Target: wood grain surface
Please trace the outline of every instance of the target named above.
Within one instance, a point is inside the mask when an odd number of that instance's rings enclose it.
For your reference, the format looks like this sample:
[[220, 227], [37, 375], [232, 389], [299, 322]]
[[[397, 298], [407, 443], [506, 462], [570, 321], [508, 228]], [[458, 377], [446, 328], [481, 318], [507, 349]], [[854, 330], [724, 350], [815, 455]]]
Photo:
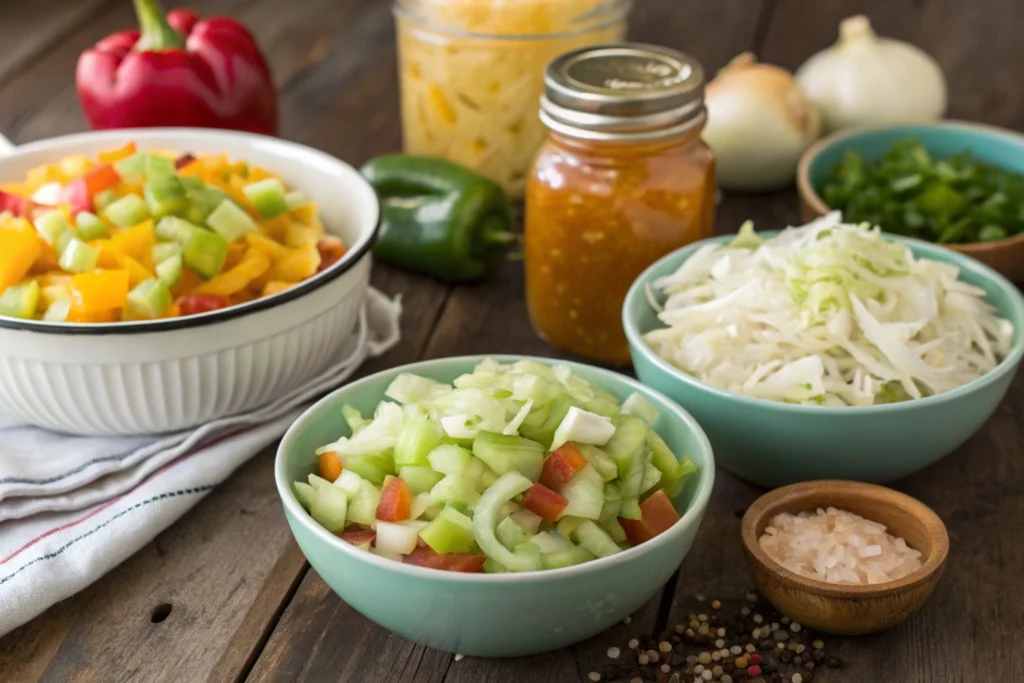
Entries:
[[[547, 655], [513, 660], [463, 660], [404, 641], [366, 620], [334, 595], [304, 561], [288, 532], [273, 485], [271, 448], [251, 460], [156, 540], [98, 582], [0, 640], [0, 682], [340, 681], [358, 683], [576, 683], [607, 662], [606, 649], [671, 628], [702, 607], [698, 593], [736, 603], [753, 585], [744, 561], [740, 530], [742, 511], [762, 492], [722, 471], [695, 546], [664, 591], [630, 620], [583, 644]], [[1024, 379], [1020, 375], [994, 418], [957, 453], [896, 486], [933, 507], [947, 525], [952, 546], [945, 578], [920, 614], [884, 635], [826, 640], [847, 662], [843, 669], [819, 671], [813, 680], [829, 683], [1023, 681], [1024, 659], [1015, 655], [1024, 618], [1024, 595], [1017, 588], [1024, 547], [1013, 532], [1024, 523]], [[951, 115], [1024, 130], [1024, 40], [1024, 3], [1019, 0], [637, 0], [629, 37], [682, 49], [700, 60], [711, 75], [737, 53], [748, 50], [790, 68], [834, 40], [840, 19], [863, 11], [881, 33], [914, 41], [932, 53], [948, 74]], [[268, 56], [281, 91], [284, 137], [320, 148], [353, 164], [400, 146], [396, 65], [390, 3], [383, 0], [197, 0], [189, 4], [201, 14], [232, 13], [250, 25]], [[134, 23], [128, 0], [13, 0], [0, 5], [0, 132], [19, 143], [85, 129], [72, 84], [77, 54], [100, 38]], [[455, 288], [382, 266], [375, 267], [374, 284], [389, 294], [402, 294], [405, 309], [401, 346], [362, 369], [362, 374], [421, 358], [492, 352], [559, 356], [535, 337], [526, 319], [520, 264], [510, 261], [483, 283]], [[795, 192], [787, 190], [765, 195], [727, 196], [718, 210], [718, 232], [733, 232], [748, 218], [764, 229], [784, 226], [798, 219]]]

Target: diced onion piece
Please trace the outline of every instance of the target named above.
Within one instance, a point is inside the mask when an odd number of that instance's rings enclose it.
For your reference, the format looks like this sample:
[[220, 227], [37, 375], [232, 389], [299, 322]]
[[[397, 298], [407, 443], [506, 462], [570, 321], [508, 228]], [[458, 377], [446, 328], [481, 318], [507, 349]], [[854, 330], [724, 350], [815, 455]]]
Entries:
[[650, 425], [656, 421], [659, 415], [658, 410], [646, 399], [638, 393], [632, 393], [622, 405], [622, 412], [639, 417]]
[[402, 404], [408, 404], [416, 402], [450, 391], [449, 387], [430, 379], [409, 373], [400, 373], [391, 383], [385, 392], [386, 396]]
[[377, 549], [383, 552], [400, 555], [410, 554], [416, 547], [420, 529], [414, 528], [401, 523], [378, 521], [376, 527], [377, 534], [375, 544]]
[[533, 408], [533, 399], [526, 400], [526, 402], [504, 428], [501, 434], [517, 436], [519, 428], [523, 421]]
[[512, 514], [509, 518], [529, 533], [536, 533], [543, 521], [541, 517], [527, 510], [523, 510]]
[[441, 424], [446, 434], [452, 438], [461, 439], [472, 439], [476, 437], [480, 430], [469, 426], [470, 415], [461, 414], [443, 417], [441, 419]]
[[554, 451], [568, 441], [597, 445], [604, 445], [611, 439], [615, 432], [615, 427], [610, 419], [572, 406], [563, 420], [555, 431], [550, 451]]
[[473, 525], [474, 538], [482, 551], [490, 558], [512, 571], [532, 571], [540, 568], [539, 556], [535, 557], [530, 555], [518, 554], [505, 548], [496, 537], [499, 511], [504, 504], [531, 488], [534, 483], [517, 471], [509, 471], [502, 475], [481, 497], [474, 510]]

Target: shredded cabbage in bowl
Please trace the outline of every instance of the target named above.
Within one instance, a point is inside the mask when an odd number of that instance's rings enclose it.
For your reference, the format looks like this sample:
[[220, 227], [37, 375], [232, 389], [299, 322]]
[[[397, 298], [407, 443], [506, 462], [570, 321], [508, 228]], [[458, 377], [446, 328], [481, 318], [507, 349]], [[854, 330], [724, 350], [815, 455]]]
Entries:
[[643, 335], [655, 353], [698, 380], [728, 391], [776, 401], [833, 406], [863, 406], [914, 399], [955, 389], [991, 371], [1009, 352], [1014, 328], [985, 301], [985, 291], [958, 279], [959, 270], [952, 265], [914, 256], [906, 245], [885, 240], [878, 228], [843, 223], [838, 211], [804, 226], [787, 229], [768, 241], [757, 235], [749, 221], [731, 243], [710, 244], [697, 250], [675, 272], [652, 283], [665, 300], [659, 306], [652, 291], [647, 292], [666, 327]]

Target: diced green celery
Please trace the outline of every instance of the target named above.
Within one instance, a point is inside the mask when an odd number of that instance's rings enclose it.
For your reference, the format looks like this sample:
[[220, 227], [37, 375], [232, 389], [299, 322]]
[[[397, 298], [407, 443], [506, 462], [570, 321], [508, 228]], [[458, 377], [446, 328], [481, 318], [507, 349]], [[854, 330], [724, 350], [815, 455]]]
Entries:
[[151, 251], [151, 257], [153, 262], [158, 264], [176, 255], [180, 255], [181, 251], [180, 245], [174, 242], [161, 242], [154, 245]]
[[555, 532], [544, 531], [535, 535], [530, 541], [544, 554], [553, 553], [572, 549], [574, 545], [568, 538], [559, 533]]
[[173, 301], [171, 293], [167, 285], [158, 279], [152, 278], [140, 283], [129, 292], [127, 300], [127, 309], [135, 316], [151, 319], [157, 318], [164, 313]]
[[617, 544], [627, 542], [627, 536], [616, 516], [603, 521], [599, 524]]
[[497, 526], [496, 531], [496, 535], [499, 541], [508, 549], [513, 550], [518, 546], [530, 540], [533, 535], [528, 533], [518, 524], [509, 517], [505, 517]]
[[444, 475], [431, 469], [430, 467], [420, 466], [400, 466], [398, 469], [400, 477], [405, 480], [413, 494], [418, 494], [428, 492], [442, 479]]
[[54, 246], [58, 257], [62, 256], [68, 245], [76, 236], [74, 232], [69, 230], [60, 234]]
[[352, 435], [354, 435], [361, 429], [367, 425], [371, 421], [364, 418], [359, 410], [350, 404], [344, 404], [342, 407], [342, 416], [349, 428]]
[[287, 193], [285, 198], [288, 210], [294, 210], [306, 205], [309, 202], [305, 195], [300, 191], [294, 191]]
[[59, 258], [59, 265], [65, 271], [73, 273], [85, 273], [95, 269], [100, 255], [99, 249], [95, 248], [76, 238], [72, 238], [68, 242]]
[[644, 420], [648, 425], [652, 425], [657, 419], [659, 415], [658, 411], [648, 400], [638, 393], [632, 393], [622, 405], [622, 412], [638, 417]]
[[426, 456], [431, 468], [444, 474], [463, 474], [473, 458], [471, 451], [461, 447], [449, 444], [441, 444], [435, 448]]
[[488, 468], [485, 468], [477, 479], [478, 487], [483, 488], [489, 488], [497, 480], [498, 476], [497, 474]]
[[34, 318], [38, 306], [40, 295], [40, 286], [36, 280], [31, 280], [26, 283], [7, 287], [0, 296], [0, 315], [10, 317], [26, 319]]
[[43, 320], [50, 322], [65, 322], [70, 312], [70, 301], [67, 299], [59, 299], [52, 302], [45, 312]]
[[645, 440], [648, 429], [647, 423], [640, 418], [624, 415], [619, 418], [615, 433], [604, 447], [605, 453], [616, 463], [619, 477], [625, 479], [635, 457], [641, 457], [645, 444]]
[[343, 467], [350, 469], [363, 478], [376, 485], [383, 484], [385, 477], [393, 474], [393, 468], [388, 458], [377, 454], [368, 454], [360, 456], [342, 456]]
[[478, 458], [473, 457], [467, 465], [462, 475], [468, 479], [479, 482], [479, 481], [489, 469], [483, 461]]
[[481, 498], [474, 481], [459, 475], [447, 475], [436, 484], [430, 491], [431, 498], [435, 501], [443, 502], [447, 504], [462, 503], [468, 506], [477, 502]]
[[535, 555], [522, 554], [510, 551], [496, 537], [496, 528], [499, 522], [498, 514], [504, 504], [523, 493], [533, 485], [532, 481], [518, 472], [510, 471], [502, 475], [491, 487], [487, 489], [476, 505], [473, 518], [473, 529], [475, 541], [485, 554], [510, 570], [518, 572], [537, 570], [541, 566], [539, 552]]
[[610, 418], [618, 415], [621, 411], [620, 407], [618, 403], [598, 398], [591, 398], [583, 401], [583, 408], [589, 412], [599, 415]]
[[576, 532], [580, 545], [598, 557], [606, 557], [621, 552], [621, 549], [607, 532], [591, 520], [584, 520], [578, 527]]
[[542, 567], [541, 552], [537, 546], [531, 542], [526, 542], [516, 547], [513, 551], [513, 556], [525, 566], [530, 567], [526, 571], [539, 569]]
[[659, 484], [663, 476], [661, 471], [656, 468], [653, 464], [647, 463], [645, 466], [640, 490], [642, 494], [650, 490]]
[[199, 191], [209, 187], [199, 176], [178, 176], [182, 183], [188, 193]]
[[343, 490], [351, 502], [362, 490], [365, 480], [353, 471], [349, 470], [343, 469], [336, 480], [333, 483], [334, 486]]
[[623, 499], [618, 516], [623, 518], [637, 520], [642, 519], [642, 513], [639, 506], [639, 499], [634, 496]]
[[438, 553], [461, 552], [468, 552], [474, 542], [473, 523], [472, 519], [450, 506], [446, 506], [440, 512], [419, 534], [420, 538], [433, 550]]
[[343, 490], [333, 486], [322, 486], [316, 489], [316, 493], [310, 509], [310, 516], [328, 531], [333, 533], [342, 530], [345, 526], [348, 500]]
[[575, 537], [576, 531], [583, 520], [582, 518], [567, 516], [562, 516], [556, 524], [556, 530], [564, 536], [568, 538], [572, 538]]
[[243, 187], [243, 192], [261, 217], [268, 219], [287, 212], [289, 208], [286, 194], [281, 181], [275, 178], [269, 178]]
[[145, 173], [148, 180], [152, 180], [156, 178], [177, 175], [174, 160], [166, 157], [148, 154], [145, 159]]
[[109, 230], [107, 226], [99, 217], [92, 213], [83, 211], [77, 214], [76, 221], [77, 234], [79, 238], [85, 241], [96, 239], [104, 238], [109, 235]]
[[146, 173], [146, 161], [148, 156], [145, 152], [139, 151], [132, 155], [113, 164], [115, 170], [123, 181], [131, 183], [141, 182], [144, 178]]
[[120, 228], [128, 228], [138, 224], [150, 217], [145, 200], [135, 194], [127, 194], [108, 205], [101, 212], [106, 220]]
[[394, 448], [394, 461], [397, 466], [428, 466], [427, 456], [435, 448], [440, 445], [443, 434], [443, 430], [439, 424], [427, 417], [423, 416], [406, 420], [399, 433]]
[[317, 489], [323, 486], [327, 486], [331, 485], [331, 482], [313, 473], [310, 473], [307, 478], [308, 484]]
[[521, 510], [518, 512], [512, 513], [509, 517], [514, 521], [528, 533], [537, 533], [543, 521], [541, 517], [527, 510]]
[[222, 271], [227, 255], [229, 247], [228, 240], [216, 233], [200, 229], [191, 233], [184, 244], [182, 256], [183, 263], [200, 276], [207, 279], [214, 277]]
[[473, 454], [485, 463], [491, 470], [500, 475], [512, 471], [516, 471], [535, 481], [540, 477], [544, 456], [544, 446], [527, 438], [499, 434], [482, 430], [473, 442]]
[[571, 549], [547, 554], [542, 554], [542, 567], [545, 569], [557, 569], [584, 563], [596, 559], [596, 555], [585, 548], [581, 546], [575, 546]]
[[97, 193], [93, 198], [93, 205], [96, 211], [102, 212], [105, 209], [117, 199], [116, 191], [112, 188], [110, 188]]
[[312, 486], [304, 482], [296, 482], [292, 485], [297, 499], [307, 512], [311, 510], [316, 494], [316, 489]]
[[376, 519], [376, 512], [380, 502], [381, 491], [368, 482], [364, 481], [361, 490], [352, 500], [349, 506], [347, 517], [350, 522], [363, 525], [368, 526], [374, 523]]
[[230, 199], [224, 199], [206, 219], [206, 223], [210, 228], [230, 242], [234, 241], [248, 233], [253, 232], [257, 229], [257, 225], [247, 213]]
[[606, 499], [603, 505], [599, 521], [604, 522], [610, 519], [618, 518], [622, 504], [622, 500], [608, 500]]
[[[206, 224], [210, 216], [228, 197], [226, 193], [217, 188], [200, 183], [200, 187], [194, 188], [186, 186], [188, 198], [187, 207], [183, 215], [187, 220], [199, 224]], [[184, 181], [191, 178], [183, 178]]]
[[619, 486], [624, 497], [634, 496], [638, 496], [641, 492], [643, 480], [647, 464], [647, 449], [645, 447], [637, 451], [632, 460], [624, 477], [620, 477]]
[[485, 561], [483, 567], [484, 572], [489, 573], [509, 573], [509, 570], [499, 563], [491, 558], [489, 556]]
[[[539, 443], [546, 449], [551, 446], [555, 431], [562, 422], [570, 409], [576, 404], [572, 398], [564, 394], [558, 398], [546, 409], [532, 411], [522, 423], [519, 430], [521, 435]], [[538, 425], [538, 418], [544, 418]]]
[[180, 282], [183, 265], [181, 254], [176, 254], [163, 260], [156, 265], [156, 273], [160, 281], [169, 287], [174, 287]]
[[589, 444], [576, 444], [578, 449], [587, 461], [600, 474], [604, 481], [608, 482], [612, 481], [618, 477], [618, 469], [616, 463], [599, 447]]
[[592, 466], [588, 465], [577, 472], [567, 484], [562, 488], [561, 493], [569, 502], [563, 513], [564, 515], [595, 520], [600, 519], [604, 503], [604, 481]]
[[[71, 227], [68, 223], [64, 213], [60, 209], [55, 209], [39, 215], [34, 221], [34, 225], [37, 231], [40, 235], [48, 244], [55, 245], [60, 235], [65, 232], [70, 231]], [[84, 240], [89, 239], [88, 237], [80, 237]]]
[[191, 222], [175, 216], [168, 216], [161, 219], [155, 226], [155, 232], [156, 238], [162, 242], [172, 242], [183, 246], [188, 240], [191, 235], [197, 232], [204, 231], [202, 227]]
[[144, 189], [144, 195], [147, 207], [151, 215], [155, 218], [160, 218], [165, 216], [183, 213], [187, 205], [186, 192], [181, 180], [175, 175], [159, 175], [148, 179]]

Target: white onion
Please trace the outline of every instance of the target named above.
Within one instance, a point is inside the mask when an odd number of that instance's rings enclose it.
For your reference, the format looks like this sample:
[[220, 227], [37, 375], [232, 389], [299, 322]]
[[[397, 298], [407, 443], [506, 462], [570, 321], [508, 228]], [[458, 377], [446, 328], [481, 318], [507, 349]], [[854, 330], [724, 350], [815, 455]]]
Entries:
[[404, 555], [409, 554], [416, 548], [419, 530], [413, 527], [378, 520], [376, 526], [375, 548], [381, 553]]

